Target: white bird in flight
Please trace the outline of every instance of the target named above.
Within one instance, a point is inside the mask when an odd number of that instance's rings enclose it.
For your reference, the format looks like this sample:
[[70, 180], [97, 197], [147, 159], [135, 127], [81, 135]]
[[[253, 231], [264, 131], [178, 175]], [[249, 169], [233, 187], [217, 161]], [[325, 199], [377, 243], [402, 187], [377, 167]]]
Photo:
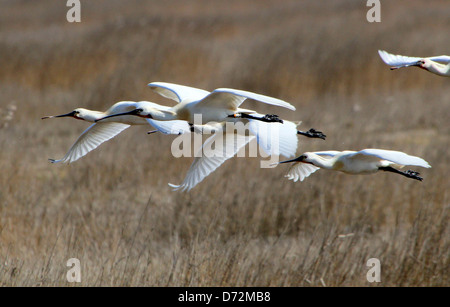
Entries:
[[[220, 88], [210, 92], [200, 89], [187, 86], [163, 82], [152, 82], [147, 85], [153, 90], [164, 97], [174, 100], [179, 103], [172, 108], [163, 106], [157, 107], [147, 105], [137, 106], [137, 108], [131, 111], [122, 113], [116, 113], [96, 120], [96, 122], [113, 117], [127, 115], [134, 115], [159, 121], [176, 120], [182, 120], [186, 121], [191, 125], [201, 125], [213, 122], [222, 122], [232, 118], [240, 118], [257, 120], [265, 122], [283, 122], [278, 116], [269, 114], [265, 115], [258, 114], [252, 110], [238, 108], [246, 99], [250, 99], [272, 105], [286, 108], [295, 111], [295, 107], [289, 103], [279, 99], [246, 91], [226, 88]], [[309, 131], [298, 131], [298, 134], [313, 138], [320, 138], [325, 139], [326, 135], [321, 132], [311, 128]], [[199, 117], [196, 120], [196, 115], [202, 115]]]
[[48, 159], [53, 163], [70, 163], [74, 162], [96, 148], [104, 142], [114, 137], [132, 125], [143, 125], [150, 124], [155, 127], [159, 131], [166, 134], [179, 134], [189, 129], [189, 125], [184, 121], [172, 121], [160, 122], [150, 119], [146, 119], [134, 116], [124, 116], [95, 123], [96, 120], [109, 115], [126, 112], [135, 109], [137, 104], [155, 108], [166, 109], [170, 107], [166, 107], [146, 101], [137, 102], [127, 101], [122, 101], [113, 105], [106, 112], [95, 111], [82, 108], [78, 108], [66, 114], [54, 116], [48, 116], [42, 117], [42, 119], [68, 117], [71, 117], [89, 122], [94, 122], [78, 138], [63, 158], [58, 160], [52, 159]]
[[[176, 190], [189, 191], [202, 181], [206, 177], [214, 171], [227, 160], [231, 158], [242, 148], [251, 141], [256, 139], [257, 143], [267, 155], [271, 155], [290, 157], [295, 155], [298, 141], [297, 136], [297, 124], [286, 120], [281, 123], [269, 123], [253, 119], [248, 119], [237, 118], [208, 126], [216, 132], [206, 140], [197, 152], [193, 161], [183, 181], [180, 185], [168, 184]], [[247, 125], [249, 131], [248, 135], [245, 131], [235, 130], [231, 133], [227, 132], [226, 127], [226, 123], [231, 121], [232, 123], [243, 122]], [[261, 117], [264, 115], [255, 113], [254, 115]]]
[[[176, 190], [189, 191], [227, 160], [232, 157], [243, 147], [252, 140], [256, 138], [257, 142], [267, 155], [283, 155], [287, 157], [294, 156], [297, 148], [297, 134], [313, 138], [320, 138], [325, 139], [325, 134], [314, 129], [305, 132], [297, 130], [297, 125], [292, 122], [279, 119], [277, 115], [263, 115], [251, 110], [238, 108], [246, 99], [250, 99], [269, 104], [295, 110], [292, 105], [282, 100], [267, 96], [241, 90], [222, 88], [209, 92], [201, 89], [180, 85], [162, 82], [154, 82], [149, 84], [152, 89], [164, 97], [175, 100], [179, 104], [170, 109], [163, 109], [143, 104], [137, 104], [136, 109], [128, 112], [114, 114], [95, 120], [99, 122], [116, 117], [133, 115], [159, 121], [174, 120], [183, 120], [189, 123], [190, 127], [189, 131], [201, 131], [206, 128], [215, 131], [214, 135], [208, 138], [196, 154], [193, 162], [183, 182], [179, 185], [168, 184]], [[240, 132], [227, 133], [224, 128], [228, 122], [249, 124], [250, 136]], [[216, 144], [215, 149], [213, 153], [203, 154], [205, 148], [209, 148], [212, 144]], [[201, 119], [194, 117], [199, 114], [201, 115]], [[187, 128], [182, 132], [188, 132]], [[275, 136], [273, 131], [277, 131]]]
[[[188, 191], [192, 189], [227, 160], [231, 158], [242, 148], [255, 138], [261, 149], [268, 155], [282, 155], [289, 158], [295, 155], [298, 142], [297, 134], [301, 132], [297, 130], [297, 124], [290, 121], [284, 120], [281, 122], [268, 122], [259, 120], [265, 115], [254, 112], [251, 118], [239, 117], [227, 117], [225, 121], [219, 122], [212, 122], [202, 125], [190, 125], [185, 121], [181, 121], [186, 124], [183, 129], [180, 129], [180, 133], [185, 133], [194, 132], [203, 134], [213, 132], [213, 135], [209, 137], [197, 151], [194, 156], [194, 160], [189, 169], [183, 181], [180, 185], [168, 184], [176, 190]], [[106, 120], [128, 116], [147, 117], [154, 109], [146, 104], [137, 103], [136, 106], [140, 112], [129, 112], [105, 117]], [[234, 124], [239, 128], [238, 124], [241, 123], [241, 127], [248, 128], [243, 130], [239, 129], [233, 129], [231, 133], [227, 130], [227, 123]], [[314, 130], [314, 134], [326, 137], [322, 133]], [[101, 123], [105, 119], [100, 119], [97, 123]], [[310, 131], [301, 133], [304, 133], [308, 136]], [[155, 121], [158, 123], [165, 121]]]
[[381, 58], [386, 64], [391, 66], [391, 70], [392, 70], [404, 67], [415, 66], [421, 68], [437, 75], [443, 76], [450, 77], [450, 56], [443, 55], [439, 56], [420, 58], [422, 57], [413, 57], [398, 55], [391, 54], [387, 52], [382, 50], [377, 50]]
[[418, 166], [426, 168], [432, 167], [424, 159], [401, 152], [397, 151], [377, 149], [366, 149], [359, 151], [335, 151], [307, 152], [294, 159], [276, 163], [295, 163], [290, 168], [286, 176], [289, 179], [295, 182], [299, 180], [302, 181], [311, 174], [321, 168], [339, 171], [349, 174], [370, 174], [379, 171], [387, 171], [402, 175], [406, 177], [422, 181], [424, 179], [418, 175], [419, 173], [411, 170], [405, 171], [401, 171], [394, 167], [400, 168], [406, 165]]

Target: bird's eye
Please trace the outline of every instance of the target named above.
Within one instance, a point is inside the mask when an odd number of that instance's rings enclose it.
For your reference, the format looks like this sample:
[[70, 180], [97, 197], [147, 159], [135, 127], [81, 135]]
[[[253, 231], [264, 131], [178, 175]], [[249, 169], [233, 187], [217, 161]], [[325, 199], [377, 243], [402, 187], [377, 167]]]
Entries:
[[137, 111], [135, 112], [139, 113], [143, 112], [143, 109], [141, 108], [139, 108], [135, 110]]

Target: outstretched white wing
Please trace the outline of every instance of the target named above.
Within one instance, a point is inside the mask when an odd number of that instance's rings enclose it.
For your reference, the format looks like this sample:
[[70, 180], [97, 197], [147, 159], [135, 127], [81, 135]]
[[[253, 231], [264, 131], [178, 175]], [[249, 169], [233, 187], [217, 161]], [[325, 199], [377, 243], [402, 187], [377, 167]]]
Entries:
[[[424, 57], [412, 57], [400, 55], [394, 55], [382, 50], [378, 50], [378, 52], [382, 60], [387, 64], [395, 68], [407, 67], [413, 65], [414, 65], [420, 60], [426, 58]], [[433, 61], [439, 62], [450, 63], [450, 56], [442, 55], [440, 56], [426, 57], [429, 59]]]
[[121, 123], [113, 122], [100, 122], [91, 125], [82, 133], [63, 158], [59, 160], [50, 159], [51, 163], [55, 163], [64, 162], [71, 163], [79, 159], [88, 153], [96, 148], [104, 142], [112, 138], [130, 126], [130, 125]]
[[450, 63], [450, 56], [445, 55], [442, 55], [438, 56], [429, 57], [427, 58], [433, 61], [445, 63]]
[[403, 165], [408, 165], [419, 166], [427, 168], [431, 168], [428, 162], [423, 159], [419, 157], [409, 155], [405, 153], [397, 151], [377, 149], [365, 149], [358, 152], [355, 152], [351, 157], [358, 159], [360, 158], [364, 159], [364, 156], [375, 157], [384, 160], [390, 161], [396, 164]]
[[219, 132], [214, 134], [206, 140], [199, 152], [195, 155], [197, 156], [201, 155], [201, 157], [196, 157], [191, 165], [185, 178], [180, 185], [168, 184], [176, 190], [189, 191], [215, 170], [227, 160], [231, 158], [243, 147], [255, 137], [253, 136], [248, 136], [237, 134]]
[[287, 108], [291, 110], [295, 110], [294, 106], [287, 102], [279, 99], [267, 96], [246, 91], [226, 88], [220, 88], [215, 90], [208, 95], [199, 102], [199, 106], [206, 107], [215, 107], [226, 108], [231, 110], [235, 110], [243, 103], [245, 99], [250, 99], [272, 105]]
[[177, 135], [191, 132], [190, 129], [188, 122], [181, 120], [163, 121], [159, 121], [151, 119], [146, 119], [149, 123], [159, 131], [165, 134], [177, 134]]
[[154, 108], [158, 110], [165, 111], [170, 110], [172, 107], [162, 105], [148, 101], [140, 101], [136, 103], [135, 108], [148, 107]]
[[[284, 120], [283, 123], [274, 122], [274, 123], [263, 122], [258, 120], [249, 120], [249, 131], [256, 136], [257, 144], [269, 155], [282, 155], [289, 158], [295, 155], [298, 143], [297, 130], [297, 125], [292, 122]], [[255, 112], [252, 116], [259, 116]]]
[[423, 58], [417, 57], [411, 57], [391, 54], [387, 52], [382, 50], [378, 50], [378, 52], [381, 58], [386, 64], [396, 68], [405, 67], [410, 66], [415, 64], [420, 60]]
[[190, 102], [200, 100], [207, 96], [211, 92], [204, 90], [200, 89], [182, 85], [175, 84], [164, 82], [153, 82], [148, 84], [149, 87], [157, 93], [166, 98], [174, 100], [180, 103], [183, 102]]
[[320, 152], [313, 152], [314, 154], [324, 157], [330, 158], [336, 156], [338, 154], [343, 153], [340, 151], [322, 151]]
[[296, 162], [298, 163], [295, 163], [289, 168], [288, 173], [284, 176], [286, 177], [290, 180], [292, 180], [295, 182], [299, 181], [298, 180], [302, 181], [311, 174], [319, 169], [319, 167], [313, 166], [315, 165], [300, 162]]

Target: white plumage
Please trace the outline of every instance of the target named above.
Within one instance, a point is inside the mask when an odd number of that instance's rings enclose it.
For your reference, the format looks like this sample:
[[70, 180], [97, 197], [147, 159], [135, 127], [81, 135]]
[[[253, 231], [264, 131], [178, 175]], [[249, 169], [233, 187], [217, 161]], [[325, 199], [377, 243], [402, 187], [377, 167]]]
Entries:
[[360, 151], [333, 151], [307, 152], [303, 154], [295, 159], [281, 162], [279, 163], [295, 163], [290, 168], [286, 176], [289, 179], [295, 181], [302, 181], [311, 174], [321, 168], [339, 171], [349, 174], [367, 174], [374, 173], [381, 170], [396, 173], [413, 179], [422, 180], [418, 172], [410, 171], [403, 172], [393, 167], [395, 166], [400, 168], [406, 165], [418, 166], [426, 168], [430, 168], [429, 163], [420, 157], [412, 156], [402, 152], [389, 150], [377, 149], [365, 149]]
[[82, 108], [78, 108], [69, 113], [55, 116], [46, 116], [41, 119], [65, 117], [69, 117], [90, 122], [96, 122], [87, 128], [80, 136], [70, 148], [64, 157], [58, 160], [54, 159], [49, 159], [53, 163], [71, 163], [76, 161], [105, 142], [114, 137], [132, 125], [143, 125], [150, 124], [163, 133], [168, 134], [178, 134], [190, 129], [189, 126], [185, 121], [176, 121], [158, 122], [154, 120], [141, 118], [134, 116], [123, 116], [99, 122], [97, 120], [106, 116], [133, 110], [139, 105], [156, 108], [162, 107], [162, 109], [167, 108], [151, 102], [145, 101], [138, 102], [126, 101], [122, 101], [113, 105], [106, 112], [95, 111]]
[[[255, 120], [248, 120], [240, 119], [229, 119], [234, 123], [243, 121], [246, 122], [250, 134], [248, 136], [244, 131], [236, 130], [232, 133], [226, 132], [226, 122], [219, 123], [215, 128], [215, 133], [206, 140], [196, 154], [194, 160], [189, 169], [183, 181], [180, 185], [168, 184], [176, 190], [189, 191], [202, 181], [206, 177], [218, 168], [227, 160], [233, 157], [242, 148], [251, 141], [255, 139], [267, 155], [282, 155], [286, 157], [294, 156], [297, 148], [298, 139], [297, 136], [297, 124], [286, 120], [282, 123], [268, 123]], [[254, 116], [262, 116], [260, 113]]]
[[[238, 108], [246, 99], [250, 99], [272, 105], [286, 108], [295, 111], [295, 107], [289, 103], [279, 99], [263, 95], [241, 90], [222, 88], [209, 92], [204, 90], [186, 86], [163, 82], [154, 82], [147, 85], [156, 92], [164, 97], [172, 99], [179, 103], [173, 107], [167, 107], [163, 106], [155, 107], [151, 106], [139, 107], [134, 111], [110, 115], [98, 120], [103, 120], [111, 117], [125, 115], [137, 115], [143, 117], [161, 121], [174, 120], [184, 120], [191, 124], [206, 124], [210, 122], [221, 122], [230, 117], [249, 117], [256, 111]], [[262, 120], [273, 122], [277, 122], [282, 121], [276, 116], [262, 118]]]
[[441, 76], [445, 76], [450, 77], [450, 56], [445, 55], [429, 57], [412, 57], [400, 55], [394, 55], [380, 49], [378, 52], [381, 58], [386, 64], [391, 66], [391, 69], [395, 69], [412, 66], [416, 66], [433, 73]]

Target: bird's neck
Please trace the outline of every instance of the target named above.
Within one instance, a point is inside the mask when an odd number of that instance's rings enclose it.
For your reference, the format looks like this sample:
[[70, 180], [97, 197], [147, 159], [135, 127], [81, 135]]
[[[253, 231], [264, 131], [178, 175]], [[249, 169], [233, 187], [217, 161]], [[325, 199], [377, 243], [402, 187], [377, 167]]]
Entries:
[[313, 160], [311, 161], [313, 165], [314, 165], [321, 168], [328, 169], [333, 169], [334, 160], [336, 160], [336, 158], [335, 157], [331, 158], [324, 158], [318, 155], [315, 155]]
[[438, 75], [445, 76], [450, 76], [450, 64], [445, 65], [440, 63], [432, 62], [428, 69], [428, 70], [433, 73]]
[[105, 116], [106, 115], [102, 112], [96, 111], [90, 111], [85, 113], [83, 117], [84, 120], [90, 122], [94, 122], [99, 119]]

